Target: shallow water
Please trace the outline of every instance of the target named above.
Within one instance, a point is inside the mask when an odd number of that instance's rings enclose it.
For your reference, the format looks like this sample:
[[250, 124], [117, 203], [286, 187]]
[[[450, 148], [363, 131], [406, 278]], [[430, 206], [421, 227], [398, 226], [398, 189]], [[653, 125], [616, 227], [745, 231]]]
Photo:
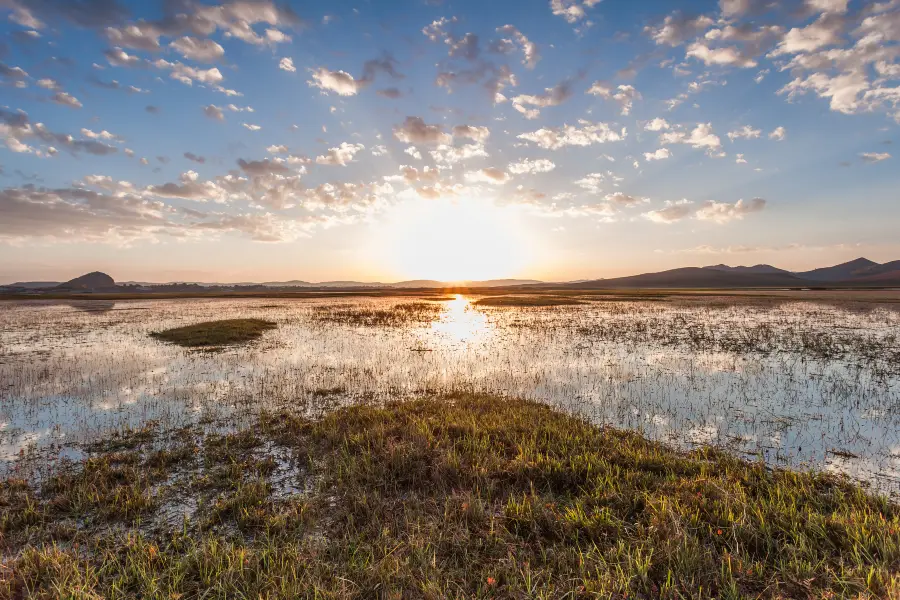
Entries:
[[[458, 296], [416, 319], [374, 325], [342, 324], [324, 318], [330, 307], [362, 312], [422, 301], [408, 298], [292, 299], [183, 299], [167, 301], [0, 302], [0, 469], [13, 468], [21, 456], [79, 457], [78, 445], [122, 428], [157, 420], [164, 426], [249, 417], [261, 408], [289, 406], [315, 415], [345, 403], [467, 391], [516, 395], [550, 402], [600, 423], [636, 429], [653, 438], [681, 446], [712, 444], [783, 466], [843, 471], [888, 493], [900, 494], [900, 313], [888, 307], [784, 301], [770, 303], [741, 300], [606, 301], [551, 308], [481, 308]], [[199, 352], [156, 342], [147, 333], [206, 320], [257, 316], [280, 324], [255, 343], [218, 352]]]

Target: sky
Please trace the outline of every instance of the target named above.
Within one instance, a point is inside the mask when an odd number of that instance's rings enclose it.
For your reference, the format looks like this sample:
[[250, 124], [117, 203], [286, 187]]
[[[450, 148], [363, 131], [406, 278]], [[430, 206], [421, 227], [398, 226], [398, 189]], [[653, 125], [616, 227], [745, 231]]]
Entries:
[[65, 280], [98, 269], [121, 281], [285, 281], [527, 278], [556, 281], [619, 276], [685, 266], [767, 263], [798, 271], [864, 256], [879, 262], [900, 259], [900, 136], [900, 0], [641, 0], [385, 0], [279, 3], [263, 0], [0, 0], [0, 281]]

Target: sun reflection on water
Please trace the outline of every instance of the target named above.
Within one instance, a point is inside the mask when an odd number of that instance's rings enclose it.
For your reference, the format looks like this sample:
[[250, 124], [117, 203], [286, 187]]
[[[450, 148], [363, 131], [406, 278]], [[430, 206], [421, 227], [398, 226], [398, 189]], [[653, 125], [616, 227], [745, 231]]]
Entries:
[[485, 314], [475, 309], [470, 300], [461, 294], [457, 294], [454, 299], [444, 302], [443, 310], [437, 320], [433, 321], [428, 331], [429, 335], [436, 335], [441, 343], [446, 344], [481, 342], [489, 338], [494, 328]]

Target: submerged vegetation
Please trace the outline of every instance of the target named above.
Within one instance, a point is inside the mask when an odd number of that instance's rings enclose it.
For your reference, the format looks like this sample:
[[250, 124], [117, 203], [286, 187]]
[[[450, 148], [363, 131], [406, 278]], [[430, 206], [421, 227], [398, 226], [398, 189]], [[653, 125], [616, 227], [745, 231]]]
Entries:
[[372, 304], [334, 305], [318, 306], [313, 309], [314, 318], [321, 323], [326, 323], [370, 327], [384, 326], [395, 327], [432, 322], [439, 317], [442, 311], [441, 303], [432, 301], [408, 302], [387, 306]]
[[148, 427], [96, 446], [88, 462], [52, 477], [37, 489], [16, 478], [0, 482], [0, 544], [6, 566], [0, 570], [0, 597], [59, 598], [189, 598], [194, 597], [315, 598], [779, 598], [896, 597], [900, 592], [900, 507], [832, 476], [774, 470], [708, 449], [683, 454], [631, 433], [592, 425], [537, 403], [487, 396], [461, 395], [396, 404], [344, 408], [315, 421], [288, 412], [266, 413], [247, 427], [223, 435], [197, 426], [166, 432]]
[[258, 319], [230, 319], [204, 322], [188, 326], [175, 328], [149, 334], [156, 339], [186, 347], [209, 347], [236, 344], [251, 341], [258, 338], [265, 332], [278, 327], [274, 322]]
[[575, 298], [561, 296], [541, 295], [535, 296], [493, 296], [482, 298], [472, 304], [479, 306], [510, 307], [532, 307], [555, 306], [569, 306], [582, 304], [583, 302]]

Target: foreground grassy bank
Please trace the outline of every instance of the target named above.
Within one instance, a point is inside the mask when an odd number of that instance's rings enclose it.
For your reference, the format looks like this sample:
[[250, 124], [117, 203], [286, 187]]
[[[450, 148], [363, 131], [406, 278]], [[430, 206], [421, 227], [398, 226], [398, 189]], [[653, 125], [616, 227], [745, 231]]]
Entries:
[[681, 454], [630, 433], [596, 427], [532, 402], [468, 396], [393, 405], [343, 409], [315, 422], [290, 414], [268, 414], [245, 430], [227, 434], [205, 433], [198, 428], [162, 433], [149, 428], [104, 442], [86, 464], [48, 481], [37, 491], [14, 479], [0, 483], [0, 597], [57, 598], [460, 598], [483, 597], [540, 598], [897, 598], [900, 594], [900, 508], [844, 482], [825, 476], [776, 471], [709, 450]]

